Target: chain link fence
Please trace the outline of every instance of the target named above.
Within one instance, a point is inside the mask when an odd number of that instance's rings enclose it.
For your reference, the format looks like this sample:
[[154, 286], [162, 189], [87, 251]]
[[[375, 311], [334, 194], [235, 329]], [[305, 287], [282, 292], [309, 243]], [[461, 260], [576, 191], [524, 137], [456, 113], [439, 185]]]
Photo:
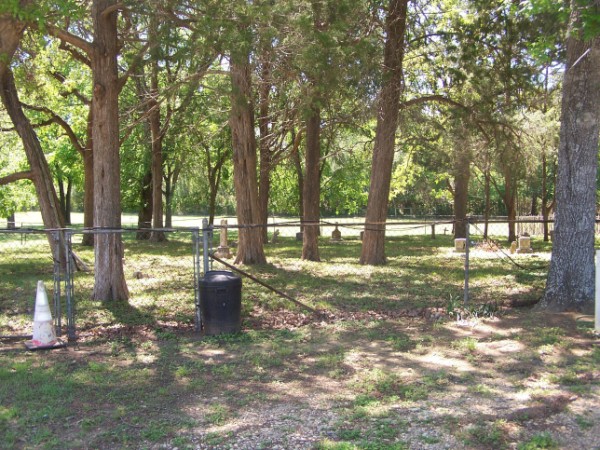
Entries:
[[[71, 340], [94, 337], [98, 329], [118, 337], [128, 327], [155, 330], [181, 329], [200, 332], [201, 320], [198, 284], [202, 274], [213, 267], [212, 253], [225, 245], [234, 252], [238, 226], [234, 223], [208, 226], [206, 219], [202, 228], [158, 230], [65, 230], [45, 231], [29, 229], [0, 230], [0, 337], [27, 337], [31, 332], [37, 280], [43, 280], [52, 301], [56, 332]], [[268, 234], [267, 257], [278, 258], [277, 266], [258, 270], [257, 276], [274, 277], [274, 272], [280, 272], [286, 287], [306, 298], [308, 290], [318, 290], [309, 277], [300, 279], [297, 264], [302, 237], [302, 226], [320, 226], [321, 267], [327, 267], [325, 284], [348, 283], [356, 285], [356, 302], [346, 299], [331, 302], [341, 308], [360, 308], [362, 291], [372, 290], [377, 298], [374, 305], [383, 308], [401, 308], [404, 303], [452, 308], [511, 301], [532, 301], [543, 290], [552, 243], [544, 240], [544, 229], [552, 231], [552, 225], [537, 219], [520, 220], [514, 223], [516, 243], [508, 242], [509, 222], [501, 219], [485, 221], [478, 218], [468, 219], [467, 235], [462, 244], [454, 239], [455, 222], [453, 218], [439, 217], [414, 220], [390, 220], [386, 225], [386, 253], [389, 263], [379, 272], [357, 266], [365, 223], [354, 219], [324, 220], [317, 224], [301, 224], [298, 220], [275, 221], [266, 225]], [[84, 234], [98, 235], [102, 233], [118, 233], [122, 239], [125, 277], [129, 293], [135, 303], [93, 301], [95, 249], [82, 243]], [[68, 256], [63, 264], [52, 256], [51, 242], [62, 248]], [[139, 239], [149, 232], [153, 239]]]
[[60, 245], [60, 237], [58, 232], [36, 230], [32, 229], [17, 229], [13, 230], [0, 230], [0, 312], [0, 337], [7, 338], [31, 338], [32, 320], [35, 304], [38, 280], [43, 281], [47, 292], [48, 298], [53, 307], [55, 328], [60, 335], [64, 318], [61, 297], [62, 276], [60, 266], [57, 259], [53, 257], [51, 243], [55, 246]]

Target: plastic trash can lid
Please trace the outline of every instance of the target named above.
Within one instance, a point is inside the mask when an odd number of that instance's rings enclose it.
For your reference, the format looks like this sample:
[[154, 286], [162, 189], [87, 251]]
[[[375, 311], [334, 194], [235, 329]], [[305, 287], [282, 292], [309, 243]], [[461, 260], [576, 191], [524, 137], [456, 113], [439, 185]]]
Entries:
[[218, 284], [223, 283], [227, 284], [232, 283], [241, 282], [241, 278], [233, 273], [234, 272], [219, 270], [221, 271], [207, 271], [202, 280], [206, 283], [216, 283]]

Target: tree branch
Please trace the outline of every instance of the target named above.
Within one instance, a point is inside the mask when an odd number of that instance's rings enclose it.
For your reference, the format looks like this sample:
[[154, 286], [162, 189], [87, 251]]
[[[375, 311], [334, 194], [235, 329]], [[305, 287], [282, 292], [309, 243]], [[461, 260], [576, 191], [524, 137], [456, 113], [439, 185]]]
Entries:
[[[71, 95], [73, 95], [83, 103], [84, 105], [89, 106], [91, 105], [91, 100], [84, 95], [77, 89], [73, 88], [72, 90], [66, 91], [61, 92], [60, 95], [65, 98]], [[51, 72], [51, 76], [58, 81], [65, 84], [66, 79], [63, 75], [58, 72]]]
[[121, 10], [125, 9], [125, 7], [124, 3], [119, 2], [104, 9], [101, 14], [102, 18], [105, 19], [112, 13]]
[[48, 25], [47, 28], [49, 34], [59, 39], [64, 42], [72, 45], [77, 48], [81, 50], [89, 57], [91, 57], [93, 47], [91, 43], [60, 28], [53, 25]]
[[91, 66], [91, 62], [89, 58], [83, 53], [79, 51], [71, 45], [60, 39], [59, 49], [63, 50], [69, 53], [76, 60], [84, 64], [84, 65]]
[[9, 184], [10, 183], [21, 180], [27, 179], [32, 180], [33, 176], [32, 172], [30, 171], [24, 171], [22, 172], [18, 172], [2, 177], [0, 177], [0, 186]]
[[[72, 144], [79, 153], [83, 155], [84, 147], [80, 142], [78, 138], [70, 125], [62, 118], [49, 108], [25, 104], [26, 103], [21, 103], [25, 108], [31, 110], [45, 113], [50, 115], [50, 119], [44, 124], [55, 123], [61, 127], [65, 132]], [[38, 126], [42, 126], [39, 123]]]
[[150, 45], [147, 41], [137, 54], [130, 65], [125, 73], [119, 78], [118, 83], [118, 89], [119, 93], [122, 90], [132, 73], [138, 69], [143, 61], [144, 56], [146, 53]]

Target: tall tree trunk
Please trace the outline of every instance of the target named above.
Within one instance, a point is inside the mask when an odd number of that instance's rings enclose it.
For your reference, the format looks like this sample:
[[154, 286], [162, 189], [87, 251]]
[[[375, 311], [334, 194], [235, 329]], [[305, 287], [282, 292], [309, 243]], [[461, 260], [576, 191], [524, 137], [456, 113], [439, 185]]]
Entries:
[[[304, 219], [304, 202], [303, 198], [304, 184], [304, 176], [301, 161], [299, 146], [296, 146], [292, 154], [293, 161], [296, 172], [298, 184], [298, 191], [299, 195], [298, 204], [298, 214], [302, 222]], [[295, 142], [298, 135], [292, 129], [292, 141]], [[304, 229], [301, 225], [301, 231], [304, 231]]]
[[485, 179], [484, 186], [485, 203], [484, 216], [484, 229], [483, 238], [486, 239], [488, 238], [489, 226], [490, 208], [491, 198], [490, 200], [491, 188], [491, 180], [490, 182], [491, 175], [488, 167], [484, 174], [484, 181]]
[[177, 162], [173, 170], [171, 171], [167, 171], [167, 175], [164, 177], [165, 185], [165, 228], [172, 228], [173, 206], [173, 199], [176, 186], [177, 186], [178, 178], [181, 172], [182, 166], [182, 162]]
[[[91, 229], [94, 225], [94, 178], [93, 155], [93, 99], [90, 107], [90, 111], [88, 115], [87, 132], [88, 138], [83, 153], [84, 183], [84, 229]], [[87, 246], [94, 246], [95, 234], [84, 234], [82, 238], [82, 245]]]
[[57, 174], [56, 179], [56, 183], [58, 187], [58, 197], [61, 210], [63, 217], [65, 221], [65, 225], [69, 223], [67, 222], [66, 209], [66, 194], [65, 190], [64, 181], [62, 174]]
[[454, 176], [455, 180], [454, 197], [455, 233], [455, 238], [466, 238], [466, 231], [467, 225], [466, 221], [468, 206], [468, 190], [470, 175], [470, 168], [471, 156], [469, 148], [465, 145], [464, 140], [455, 144], [455, 158]]
[[312, 105], [311, 112], [306, 124], [306, 146], [305, 169], [305, 179], [303, 185], [303, 220], [304, 224], [303, 237], [302, 260], [320, 261], [318, 244], [320, 213], [320, 137], [321, 119], [319, 107]]
[[[59, 189], [59, 201], [61, 209], [62, 214], [64, 218], [65, 226], [71, 226], [71, 199], [73, 180], [72, 182], [72, 177], [69, 176], [65, 178], [61, 175], [57, 175], [57, 182]], [[65, 187], [65, 181], [66, 183], [66, 190]]]
[[66, 226], [71, 226], [71, 215], [72, 193], [73, 179], [69, 176], [67, 179], [67, 187], [65, 195], [64, 216]]
[[537, 202], [538, 198], [536, 194], [532, 194], [531, 200], [530, 211], [530, 215], [533, 216], [538, 216], [538, 209]]
[[517, 209], [516, 200], [517, 194], [516, 190], [517, 186], [515, 175], [511, 173], [509, 168], [505, 168], [504, 174], [505, 184], [505, 191], [503, 197], [503, 201], [507, 212], [508, 230], [508, 242], [516, 241], [516, 225]]
[[[92, 4], [92, 17], [94, 33], [94, 39], [92, 47], [93, 104], [94, 186], [94, 224], [96, 228], [121, 229], [120, 163], [119, 150], [119, 109], [118, 100], [119, 90], [117, 60], [118, 49], [117, 26], [117, 11], [104, 14], [107, 8], [115, 6], [116, 0], [94, 0]], [[92, 299], [106, 301], [126, 301], [129, 296], [123, 269], [123, 245], [120, 233], [99, 233], [95, 240], [95, 283]]]
[[11, 212], [6, 219], [7, 221], [7, 229], [14, 229], [16, 228], [15, 217], [15, 213], [13, 212]]
[[171, 190], [171, 183], [168, 177], [165, 180], [165, 228], [172, 228], [173, 205], [173, 195], [174, 193], [172, 188]]
[[140, 205], [138, 213], [138, 231], [136, 234], [136, 240], [150, 240], [150, 232], [144, 230], [152, 228], [152, 193], [153, 195], [152, 186], [152, 173], [151, 168], [148, 168], [142, 180], [142, 185], [140, 191]]
[[[158, 55], [154, 52], [153, 57], [150, 62], [150, 89], [148, 103], [149, 122], [152, 142], [152, 156], [151, 160], [152, 176], [152, 210], [153, 226], [154, 230], [159, 230], [163, 228], [163, 195], [162, 191], [163, 173], [163, 153], [162, 149], [163, 139], [163, 133], [161, 129], [161, 108], [158, 98], [159, 89], [158, 80]], [[150, 19], [150, 42], [154, 43], [153, 47], [155, 50], [159, 47], [156, 41], [158, 30], [158, 23], [155, 14]], [[150, 239], [153, 242], [161, 242], [167, 240], [164, 231], [152, 231]]]
[[600, 16], [600, 7], [597, 1], [584, 6], [576, 0], [571, 0], [571, 18], [567, 40], [567, 62], [563, 84], [560, 138], [558, 158], [558, 175], [556, 189], [555, 225], [551, 263], [541, 307], [553, 311], [565, 311], [569, 310], [592, 313], [594, 305], [595, 286], [594, 249], [596, 201], [596, 181], [598, 161], [598, 145], [600, 126], [600, 37], [596, 36], [590, 41], [583, 41], [581, 19], [583, 7], [589, 15]]
[[[2, 16], [0, 20], [0, 77], [0, 98], [13, 124], [23, 143], [32, 176], [32, 180], [36, 190], [42, 218], [45, 228], [53, 229], [62, 228], [64, 223], [57, 195], [52, 180], [52, 176], [46, 159], [34, 129], [24, 113], [19, 100], [13, 74], [10, 65], [13, 56], [18, 46], [24, 29], [24, 25], [16, 22], [9, 16]], [[65, 262], [64, 247], [49, 234], [48, 239], [53, 255], [61, 264]]]
[[371, 172], [370, 185], [360, 263], [373, 265], [385, 263], [385, 223], [387, 218], [388, 202], [394, 154], [396, 132], [398, 121], [399, 102], [402, 89], [402, 80], [406, 22], [408, 0], [390, 0], [386, 20], [386, 38], [384, 50], [383, 81], [382, 89], [379, 95], [376, 134], [373, 152], [373, 159]]
[[[544, 223], [543, 225], [544, 231], [544, 241], [549, 242], [549, 218], [555, 204], [554, 200], [550, 201], [550, 191], [548, 187], [548, 179], [549, 175], [548, 170], [548, 159], [545, 150], [542, 154], [542, 183], [541, 206], [541, 212]], [[556, 186], [556, 165], [554, 161], [552, 173], [554, 174], [553, 179], [553, 185]]]
[[[270, 189], [270, 176], [272, 169], [272, 154], [270, 146], [270, 96], [271, 85], [270, 80], [270, 62], [262, 60], [261, 83], [259, 89], [259, 116], [258, 120], [260, 141], [259, 142], [260, 161], [259, 182], [259, 201], [260, 223], [267, 224], [268, 220], [268, 208]], [[262, 238], [264, 243], [268, 243], [268, 237], [267, 226], [261, 229]], [[270, 56], [268, 52], [266, 57]]]
[[230, 66], [230, 73], [232, 85], [232, 90], [230, 122], [232, 137], [234, 176], [234, 184], [236, 195], [236, 210], [238, 222], [240, 226], [238, 248], [235, 263], [252, 264], [261, 264], [266, 263], [263, 247], [263, 243], [261, 229], [255, 226], [260, 223], [258, 197], [256, 140], [254, 132], [254, 113], [251, 101], [252, 97], [250, 68], [248, 52], [238, 49], [232, 52]]

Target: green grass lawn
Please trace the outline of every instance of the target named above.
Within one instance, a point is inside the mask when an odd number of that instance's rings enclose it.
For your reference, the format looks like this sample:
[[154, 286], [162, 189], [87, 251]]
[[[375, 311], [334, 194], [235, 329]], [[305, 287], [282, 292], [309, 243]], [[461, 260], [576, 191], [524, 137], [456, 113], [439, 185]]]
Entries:
[[[370, 268], [357, 264], [361, 241], [349, 239], [337, 244], [321, 238], [321, 263], [300, 261], [301, 243], [288, 236], [265, 247], [269, 264], [243, 269], [326, 315], [313, 316], [247, 279], [243, 280], [242, 333], [207, 338], [193, 332], [194, 302], [193, 257], [190, 233], [170, 234], [168, 243], [152, 244], [125, 235], [125, 270], [131, 298], [127, 305], [91, 301], [92, 273], [76, 273], [74, 282], [78, 343], [54, 352], [26, 352], [18, 339], [0, 339], [0, 441], [3, 448], [230, 448], [242, 438], [255, 440], [251, 448], [437, 448], [444, 443], [455, 448], [558, 448], [574, 436], [555, 430], [545, 418], [556, 415], [577, 435], [593, 435], [599, 428], [599, 411], [586, 407], [597, 402], [600, 358], [588, 320], [568, 315], [545, 315], [510, 306], [514, 300], [536, 299], [542, 294], [548, 261], [547, 253], [514, 257], [523, 268], [518, 268], [503, 255], [476, 246], [470, 263], [470, 308], [463, 308], [464, 259], [453, 250], [451, 236], [393, 236], [387, 242], [388, 265]], [[36, 281], [43, 279], [51, 295], [53, 265], [43, 236], [0, 235], [0, 336], [30, 334]], [[75, 243], [77, 255], [92, 264], [94, 252]], [[324, 416], [312, 423], [314, 414]]]

